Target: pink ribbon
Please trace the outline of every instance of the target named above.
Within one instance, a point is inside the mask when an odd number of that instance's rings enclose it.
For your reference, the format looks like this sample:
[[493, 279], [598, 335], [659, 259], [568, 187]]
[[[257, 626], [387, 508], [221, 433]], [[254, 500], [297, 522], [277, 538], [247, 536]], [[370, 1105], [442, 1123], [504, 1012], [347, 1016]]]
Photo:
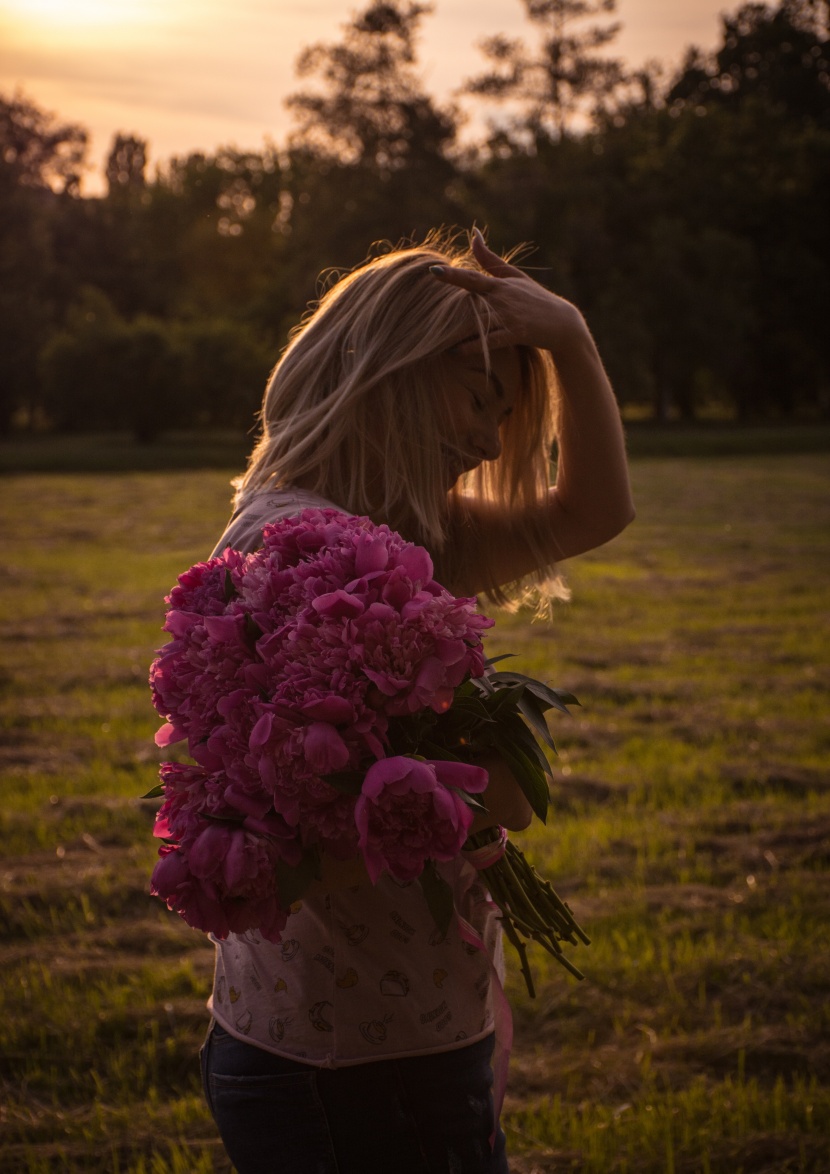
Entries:
[[504, 856], [508, 839], [507, 828], [498, 826], [498, 838], [477, 848], [463, 850], [463, 858], [470, 863], [479, 871], [492, 866]]

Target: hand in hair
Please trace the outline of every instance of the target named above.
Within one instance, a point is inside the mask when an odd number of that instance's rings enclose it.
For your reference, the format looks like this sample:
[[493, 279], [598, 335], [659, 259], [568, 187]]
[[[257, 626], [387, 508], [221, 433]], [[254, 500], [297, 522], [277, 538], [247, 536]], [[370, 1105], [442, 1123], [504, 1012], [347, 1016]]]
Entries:
[[[473, 233], [473, 253], [482, 271], [444, 265], [431, 267], [436, 278], [483, 298], [495, 322], [488, 336], [488, 347], [523, 345], [548, 350], [553, 357], [561, 399], [557, 434], [558, 452], [556, 485], [549, 489], [543, 524], [548, 536], [547, 545], [558, 561], [601, 545], [617, 535], [634, 517], [622, 427], [615, 398], [592, 337], [580, 311], [489, 250], [477, 229]], [[534, 555], [527, 543], [516, 537], [514, 520], [508, 512], [473, 501], [466, 506], [477, 536], [486, 535], [492, 574], [500, 584], [535, 570]], [[474, 353], [481, 343], [465, 340], [457, 349], [462, 353]]]
[[[472, 249], [482, 271], [448, 265], [432, 265], [431, 272], [440, 280], [485, 298], [494, 318], [494, 325], [488, 336], [488, 346], [493, 349], [517, 345], [531, 346], [551, 351], [558, 359], [569, 346], [576, 345], [588, 337], [588, 330], [580, 311], [569, 302], [546, 289], [521, 270], [505, 261], [487, 247], [478, 229], [473, 229]], [[458, 347], [460, 354], [471, 354], [481, 349], [478, 340], [467, 340]]]

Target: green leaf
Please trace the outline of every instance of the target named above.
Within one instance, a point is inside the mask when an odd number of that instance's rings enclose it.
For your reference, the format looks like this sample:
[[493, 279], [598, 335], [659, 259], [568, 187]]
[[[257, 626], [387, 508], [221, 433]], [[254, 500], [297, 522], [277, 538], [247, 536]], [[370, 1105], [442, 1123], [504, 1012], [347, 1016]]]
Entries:
[[454, 910], [453, 896], [451, 887], [440, 875], [433, 861], [427, 860], [419, 879], [426, 902], [438, 930], [442, 937], [446, 937]]
[[456, 718], [460, 718], [463, 723], [478, 720], [489, 720], [489, 714], [484, 700], [480, 694], [469, 697], [465, 697], [455, 701], [449, 711], [442, 715], [439, 725], [442, 729]]
[[522, 715], [539, 739], [555, 753], [556, 747], [545, 720], [543, 711], [536, 699], [531, 693], [526, 692], [519, 703], [519, 709]]
[[449, 787], [448, 789], [457, 795], [464, 802], [476, 812], [486, 814], [489, 810], [480, 800], [478, 796], [459, 788]]
[[280, 905], [284, 910], [303, 896], [313, 881], [320, 879], [321, 873], [319, 852], [316, 847], [306, 848], [299, 864], [293, 867], [281, 860], [277, 862], [275, 871]]
[[535, 762], [513, 741], [507, 738], [499, 738], [494, 745], [512, 772], [534, 812], [542, 822], [546, 822], [550, 799], [546, 776], [540, 766]]
[[507, 686], [514, 684], [522, 683], [528, 691], [540, 701], [545, 702], [545, 708], [554, 708], [567, 714], [567, 704], [580, 704], [575, 696], [571, 693], [553, 688], [536, 679], [514, 672], [492, 674], [490, 679], [493, 684]]
[[511, 714], [511, 720], [500, 723], [500, 736], [535, 762], [547, 777], [552, 777], [551, 768], [542, 748], [527, 725], [518, 717], [514, 719]]
[[505, 653], [492, 658], [488, 658], [485, 663], [487, 668], [489, 668], [493, 665], [503, 660], [513, 658], [515, 654], [509, 653]]
[[164, 794], [163, 784], [159, 783], [143, 796], [140, 797], [143, 799], [151, 799], [163, 796]]
[[519, 702], [525, 691], [525, 685], [521, 683], [513, 686], [497, 686], [493, 696], [489, 697], [483, 702], [491, 718], [495, 717], [505, 711], [517, 711]]

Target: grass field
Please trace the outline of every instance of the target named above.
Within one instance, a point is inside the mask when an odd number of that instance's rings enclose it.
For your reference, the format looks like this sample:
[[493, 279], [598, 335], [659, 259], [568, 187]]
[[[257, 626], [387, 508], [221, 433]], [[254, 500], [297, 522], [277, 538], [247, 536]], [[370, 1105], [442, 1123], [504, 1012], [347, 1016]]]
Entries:
[[[581, 984], [533, 954], [539, 997], [528, 1000], [515, 967], [509, 984], [517, 1029], [505, 1121], [516, 1174], [562, 1171], [622, 1174], [830, 1170], [830, 891], [830, 727], [827, 720], [830, 547], [830, 456], [792, 450], [785, 454], [639, 459], [633, 465], [639, 519], [622, 538], [567, 568], [574, 598], [546, 626], [504, 617], [490, 639], [489, 652], [516, 651], [516, 666], [576, 692], [583, 707], [552, 725], [560, 748], [550, 826], [522, 838], [594, 939], [575, 959], [587, 975]], [[0, 1170], [194, 1174], [228, 1170], [198, 1089], [197, 1057], [213, 958], [207, 944], [147, 895], [154, 803], [136, 799], [155, 783], [154, 717], [146, 688], [147, 665], [160, 638], [161, 599], [179, 571], [209, 550], [228, 513], [226, 471], [8, 474], [2, 480], [5, 541], [0, 652], [0, 758], [3, 774], [0, 832]]]

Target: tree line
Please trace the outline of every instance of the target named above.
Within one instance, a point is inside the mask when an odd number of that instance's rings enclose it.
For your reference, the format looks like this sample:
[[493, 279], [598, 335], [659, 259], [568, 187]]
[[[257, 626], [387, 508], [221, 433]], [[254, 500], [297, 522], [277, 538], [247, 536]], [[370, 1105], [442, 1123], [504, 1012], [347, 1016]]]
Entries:
[[[430, 6], [410, 0], [374, 0], [343, 29], [341, 40], [306, 47], [296, 64], [301, 88], [287, 100], [295, 125], [284, 142], [249, 151], [231, 147], [169, 159], [148, 176], [146, 141], [116, 134], [107, 160], [105, 196], [81, 196], [87, 132], [48, 114], [19, 92], [0, 101], [0, 433], [35, 426], [61, 430], [130, 429], [142, 441], [181, 425], [249, 428], [267, 375], [290, 328], [319, 294], [325, 265], [348, 270], [374, 248], [421, 237], [436, 225], [487, 225], [494, 246], [532, 242], [522, 261], [536, 277], [583, 308], [625, 409], [660, 420], [717, 414], [740, 421], [828, 418], [830, 402], [830, 1], [802, 0], [745, 4], [721, 20], [720, 43], [711, 53], [693, 47], [671, 75], [655, 63], [632, 74], [613, 55], [615, 0], [523, 0], [527, 37], [492, 36], [483, 44], [482, 69], [455, 102], [440, 103], [424, 88], [417, 57], [417, 37]], [[461, 99], [490, 114], [478, 141], [463, 141]]]

